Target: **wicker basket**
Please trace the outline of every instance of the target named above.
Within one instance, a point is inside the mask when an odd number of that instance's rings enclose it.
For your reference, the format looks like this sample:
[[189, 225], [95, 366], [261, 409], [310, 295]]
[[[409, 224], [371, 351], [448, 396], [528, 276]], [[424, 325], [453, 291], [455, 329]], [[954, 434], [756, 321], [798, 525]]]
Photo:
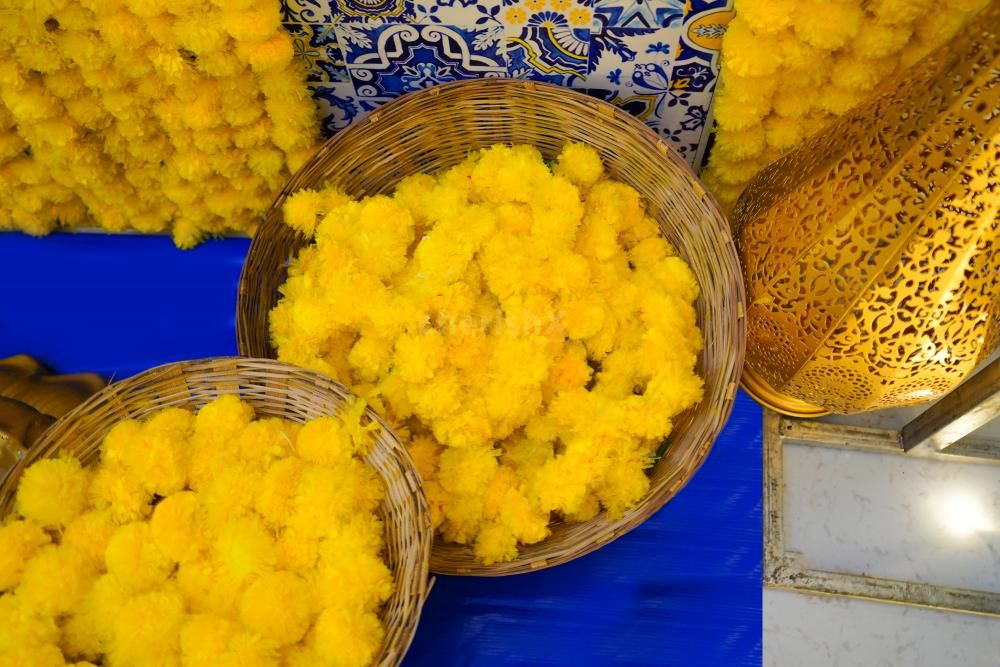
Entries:
[[408, 174], [437, 172], [463, 160], [470, 150], [499, 143], [534, 144], [546, 158], [554, 158], [568, 140], [589, 144], [598, 150], [611, 176], [634, 187], [644, 197], [650, 214], [658, 220], [664, 234], [693, 269], [703, 292], [695, 307], [706, 342], [697, 367], [706, 384], [703, 402], [677, 419], [667, 454], [654, 467], [649, 495], [619, 520], [610, 523], [603, 515], [583, 524], [554, 523], [551, 536], [541, 543], [521, 547], [518, 560], [486, 566], [476, 562], [469, 547], [435, 541], [430, 570], [440, 573], [491, 576], [515, 574], [564, 563], [594, 550], [634, 528], [661, 507], [684, 486], [704, 460], [730, 412], [744, 358], [744, 290], [737, 257], [726, 220], [685, 162], [638, 119], [608, 104], [557, 86], [522, 81], [481, 79], [443, 85], [401, 97], [330, 139], [290, 181], [279, 195], [253, 239], [241, 276], [237, 312], [237, 333], [240, 354], [273, 358], [277, 354], [269, 339], [268, 313], [278, 301], [288, 262], [309, 240], [283, 223], [280, 210], [285, 197], [301, 188], [333, 184], [353, 197], [388, 192]]
[[[12, 511], [17, 484], [25, 467], [38, 459], [68, 451], [86, 465], [97, 462], [101, 440], [116, 422], [129, 418], [140, 418], [169, 405], [195, 409], [224, 394], [237, 394], [254, 408], [258, 416], [276, 416], [301, 423], [320, 416], [334, 414], [350, 394], [345, 388], [322, 375], [272, 360], [237, 358], [215, 358], [167, 364], [115, 383], [96, 394], [56, 422], [19, 463], [0, 480], [0, 518]], [[380, 510], [386, 529], [386, 560], [395, 578], [395, 589], [380, 613], [387, 633], [375, 665], [390, 666], [399, 664], [411, 643], [428, 589], [428, 568], [431, 540], [429, 513], [412, 460], [391, 429], [369, 410], [367, 416], [384, 427], [366, 460], [377, 470], [388, 491]]]

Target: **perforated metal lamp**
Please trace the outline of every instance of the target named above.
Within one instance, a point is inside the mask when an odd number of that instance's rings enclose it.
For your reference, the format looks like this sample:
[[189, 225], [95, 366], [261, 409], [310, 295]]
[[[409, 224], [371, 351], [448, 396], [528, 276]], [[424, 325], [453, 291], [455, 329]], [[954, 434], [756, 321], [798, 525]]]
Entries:
[[971, 21], [954, 40], [904, 73], [888, 88], [759, 174], [742, 195], [733, 212], [747, 293], [747, 354], [743, 380], [744, 388], [771, 409], [794, 416], [816, 416], [829, 412], [849, 413], [920, 403], [940, 397], [960, 383], [997, 345], [1000, 322], [1000, 3], [994, 2]]

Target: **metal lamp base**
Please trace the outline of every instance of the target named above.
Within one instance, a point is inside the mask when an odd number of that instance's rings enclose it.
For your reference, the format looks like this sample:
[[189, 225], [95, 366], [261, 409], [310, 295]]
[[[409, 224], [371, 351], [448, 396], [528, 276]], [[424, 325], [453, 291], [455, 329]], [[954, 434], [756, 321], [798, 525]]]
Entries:
[[784, 394], [776, 390], [762, 378], [747, 367], [744, 367], [741, 382], [742, 388], [756, 401], [763, 406], [773, 411], [786, 416], [798, 418], [816, 418], [830, 414], [829, 410], [806, 402]]

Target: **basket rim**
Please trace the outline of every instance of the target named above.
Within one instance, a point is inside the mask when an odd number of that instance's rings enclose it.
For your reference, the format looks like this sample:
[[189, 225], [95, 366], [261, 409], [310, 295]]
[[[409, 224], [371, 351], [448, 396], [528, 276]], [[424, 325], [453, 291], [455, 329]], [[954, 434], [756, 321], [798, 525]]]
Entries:
[[340, 144], [349, 142], [367, 126], [378, 122], [386, 115], [393, 115], [398, 107], [410, 104], [418, 97], [435, 97], [455, 89], [489, 86], [518, 88], [530, 91], [539, 90], [567, 98], [592, 107], [603, 115], [610, 116], [629, 125], [659, 154], [687, 172], [687, 174], [700, 188], [700, 195], [714, 206], [719, 215], [725, 218], [722, 208], [712, 193], [700, 185], [700, 180], [692, 167], [679, 154], [674, 148], [660, 138], [652, 128], [638, 120], [635, 116], [619, 107], [576, 90], [548, 82], [492, 77], [453, 81], [406, 93], [384, 103], [363, 118], [338, 131], [321, 143], [312, 156], [291, 175], [260, 219], [265, 220], [280, 212], [280, 206], [287, 197], [300, 188], [295, 186], [312, 163]]
[[[141, 387], [146, 380], [175, 371], [192, 370], [192, 375], [211, 370], [214, 376], [227, 375], [238, 381], [232, 390], [224, 386], [219, 387], [219, 394], [235, 394], [243, 399], [248, 391], [255, 388], [268, 389], [266, 385], [243, 381], [238, 371], [242, 368], [256, 367], [276, 376], [306, 380], [317, 397], [326, 394], [333, 398], [339, 391], [348, 397], [357, 397], [349, 388], [321, 373], [277, 360], [237, 356], [221, 356], [170, 362], [151, 367], [135, 374], [109, 383], [54, 422], [27, 451], [22, 453], [17, 462], [0, 476], [0, 493], [12, 495], [25, 469], [36, 461], [53, 456], [63, 450], [62, 444], [74, 437], [73, 426], [94, 408], [104, 404], [112, 405], [111, 411], [127, 419], [126, 409], [130, 404], [143, 403], [143, 409], [158, 410], [179, 403], [165, 403], [161, 405], [140, 393], [130, 397], [126, 392], [135, 387]], [[395, 577], [402, 573], [394, 569], [394, 590], [385, 607], [394, 596], [405, 596], [411, 603], [398, 626], [402, 631], [392, 644], [383, 643], [378, 666], [385, 667], [399, 665], [415, 637], [421, 614], [433, 584], [429, 569], [432, 536], [429, 511], [416, 468], [405, 446], [388, 423], [367, 405], [364, 414], [382, 428], [382, 435], [391, 444], [386, 454], [406, 471], [402, 481], [414, 499], [414, 512], [410, 513], [417, 537], [411, 547], [419, 561], [416, 571], [402, 581]], [[13, 500], [0, 507], [0, 516], [8, 516], [13, 510]], [[384, 472], [370, 463], [387, 487], [391, 488]], [[190, 390], [182, 406], [194, 402], [195, 396]], [[401, 555], [400, 559], [410, 559], [413, 554]], [[383, 446], [377, 438], [375, 447]]]
[[[701, 415], [708, 414], [699, 430], [708, 431], [697, 442], [694, 450], [684, 462], [683, 480], [667, 489], [651, 490], [635, 508], [618, 521], [608, 521], [603, 512], [586, 524], [601, 521], [608, 529], [560, 552], [559, 556], [525, 555], [522, 549], [515, 561], [487, 566], [477, 562], [456, 566], [441, 557], [439, 548], [457, 547], [436, 538], [430, 571], [441, 574], [475, 576], [507, 576], [529, 572], [571, 561], [593, 551], [632, 530], [677, 495], [703, 463], [729, 417], [736, 395], [745, 352], [745, 291], [731, 229], [716, 199], [702, 184], [689, 164], [649, 127], [623, 109], [580, 92], [549, 83], [511, 79], [483, 78], [447, 83], [401, 95], [327, 139], [295, 173], [276, 196], [252, 240], [240, 276], [236, 317], [237, 345], [241, 354], [276, 354], [267, 328], [261, 329], [259, 314], [254, 318], [253, 299], [262, 293], [251, 268], [251, 259], [268, 255], [275, 233], [284, 226], [280, 206], [292, 192], [337, 178], [331, 173], [311, 174], [332, 152], [343, 151], [345, 155], [358, 152], [351, 144], [374, 131], [371, 126], [391, 121], [402, 122], [405, 111], [412, 111], [419, 100], [451, 94], [453, 99], [462, 99], [456, 94], [465, 91], [499, 96], [503, 88], [551, 98], [547, 102], [566, 100], [586, 107], [601, 122], [606, 117], [619, 126], [616, 131], [630, 134], [635, 141], [634, 154], [643, 154], [651, 160], [668, 163], [663, 168], [681, 179], [677, 196], [698, 204], [700, 215], [695, 219], [699, 228], [710, 230], [711, 243], [701, 244], [719, 265], [710, 272], [718, 276], [732, 312], [723, 313], [724, 324], [718, 324], [720, 317], [708, 315], [698, 324], [707, 337], [708, 320], [715, 320], [714, 331], [728, 331], [724, 337], [730, 340], [721, 369], [711, 374], [725, 389], [707, 408], [703, 403], [691, 409]], [[299, 245], [287, 252], [282, 240], [282, 261], [286, 264], [299, 252]], [[254, 342], [255, 334], [264, 332], [264, 343]]]

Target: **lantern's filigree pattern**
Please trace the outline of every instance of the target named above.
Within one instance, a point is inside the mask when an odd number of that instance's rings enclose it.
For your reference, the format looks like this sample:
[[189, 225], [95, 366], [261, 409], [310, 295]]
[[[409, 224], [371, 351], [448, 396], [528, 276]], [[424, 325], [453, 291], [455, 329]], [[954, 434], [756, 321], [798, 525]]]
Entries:
[[951, 42], [899, 77], [895, 85], [757, 176], [733, 210], [748, 296], [746, 386], [774, 408], [796, 413], [794, 398], [844, 414], [928, 401], [950, 391], [996, 346], [1000, 329], [1000, 44], [1000, 2], [993, 2]]

